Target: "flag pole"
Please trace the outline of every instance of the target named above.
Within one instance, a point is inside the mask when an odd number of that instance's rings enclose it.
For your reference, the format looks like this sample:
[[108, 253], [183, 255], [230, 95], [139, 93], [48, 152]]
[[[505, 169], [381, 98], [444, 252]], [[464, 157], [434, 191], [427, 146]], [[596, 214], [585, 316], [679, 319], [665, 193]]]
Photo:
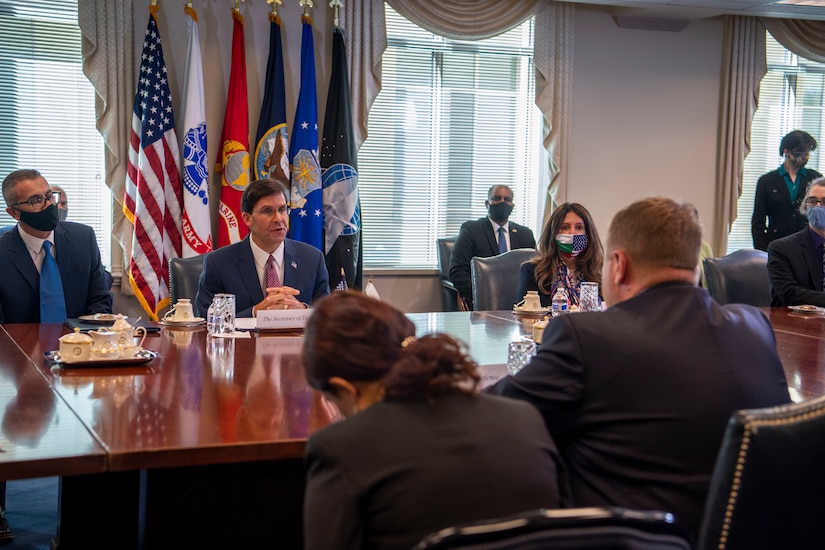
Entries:
[[303, 7], [304, 9], [303, 16], [308, 18], [309, 16], [309, 9], [315, 6], [313, 0], [300, 0], [299, 5]]
[[267, 4], [271, 4], [272, 8], [269, 17], [270, 21], [273, 23], [278, 16], [277, 11], [278, 6], [282, 5], [282, 0], [266, 0]]
[[334, 10], [334, 26], [337, 27], [339, 26], [339, 8], [343, 8], [343, 4], [342, 0], [331, 0], [329, 4]]

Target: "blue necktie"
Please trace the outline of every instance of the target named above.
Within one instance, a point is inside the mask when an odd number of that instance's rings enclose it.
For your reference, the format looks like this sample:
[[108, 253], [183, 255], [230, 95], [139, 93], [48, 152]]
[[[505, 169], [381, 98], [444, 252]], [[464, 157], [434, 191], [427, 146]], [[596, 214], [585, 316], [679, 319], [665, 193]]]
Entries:
[[507, 244], [506, 240], [505, 231], [503, 227], [498, 227], [498, 237], [499, 253], [507, 252]]
[[40, 277], [40, 322], [45, 323], [57, 322], [62, 324], [67, 316], [64, 296], [61, 278], [58, 266], [55, 259], [51, 253], [52, 242], [45, 240], [42, 245], [45, 253], [41, 268]]

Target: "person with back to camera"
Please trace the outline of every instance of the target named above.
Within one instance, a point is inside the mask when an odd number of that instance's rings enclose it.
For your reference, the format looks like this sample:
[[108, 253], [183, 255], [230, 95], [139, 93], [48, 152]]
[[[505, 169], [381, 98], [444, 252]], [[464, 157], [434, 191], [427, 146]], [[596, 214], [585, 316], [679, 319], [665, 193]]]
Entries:
[[779, 153], [784, 159], [782, 164], [776, 169], [761, 176], [757, 182], [752, 219], [752, 235], [754, 248], [766, 251], [770, 242], [801, 230], [808, 224], [804, 215], [799, 213], [809, 182], [823, 175], [805, 166], [808, 161], [810, 152], [816, 149], [818, 142], [809, 134], [800, 130], [794, 130], [783, 137], [780, 144]]
[[578, 307], [580, 286], [582, 282], [595, 282], [601, 284], [601, 273], [603, 257], [603, 247], [590, 213], [581, 204], [568, 202], [557, 207], [550, 217], [541, 234], [537, 248], [538, 256], [521, 266], [518, 296], [523, 296], [529, 291], [538, 290], [542, 306], [549, 307], [557, 287], [561, 285], [568, 296], [568, 308]]
[[730, 415], [736, 410], [788, 404], [790, 400], [786, 379], [777, 351], [774, 331], [762, 310], [743, 304], [720, 305], [698, 286], [697, 265], [703, 231], [692, 205], [657, 196], [639, 201], [616, 213], [609, 227], [603, 270], [603, 293], [608, 310], [559, 316], [548, 321], [535, 358], [514, 376], [507, 376], [486, 391], [527, 401], [538, 407], [565, 460], [574, 506], [607, 506], [668, 511], [695, 537], [698, 532], [716, 458]]
[[304, 547], [311, 550], [384, 549], [411, 548], [428, 534], [454, 524], [497, 517], [531, 509], [560, 507], [564, 499], [560, 488], [561, 464], [554, 444], [535, 409], [525, 403], [476, 393], [475, 389], [480, 379], [476, 366], [458, 341], [447, 335], [437, 334], [415, 338], [415, 326], [403, 313], [386, 304], [354, 291], [337, 292], [319, 301], [306, 327], [303, 354], [307, 382], [336, 405], [346, 419], [310, 435], [306, 450], [307, 479], [304, 510]]
[[825, 307], [825, 294], [823, 286], [825, 271], [823, 264], [823, 244], [825, 244], [825, 178], [819, 178], [811, 182], [799, 211], [809, 220], [808, 226], [798, 232], [770, 243], [768, 247], [768, 270], [771, 283], [772, 306], [793, 306], [808, 305]]

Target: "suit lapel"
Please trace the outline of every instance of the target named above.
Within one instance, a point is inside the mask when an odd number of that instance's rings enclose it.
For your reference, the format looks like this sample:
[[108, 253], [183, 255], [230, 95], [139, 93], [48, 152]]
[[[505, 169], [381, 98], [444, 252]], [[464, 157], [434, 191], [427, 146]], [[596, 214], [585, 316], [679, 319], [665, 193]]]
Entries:
[[288, 240], [284, 240], [284, 278], [283, 285], [292, 287], [293, 288], [298, 288], [298, 281], [296, 280], [300, 265], [299, 259], [297, 256], [297, 252], [293, 244]]
[[75, 249], [76, 243], [72, 243], [72, 239], [68, 238], [65, 227], [59, 222], [54, 232], [54, 237], [56, 248], [56, 258], [64, 288], [66, 288], [65, 280], [67, 274], [71, 273], [71, 259], [76, 257], [77, 252]]
[[264, 297], [263, 291], [261, 287], [261, 283], [258, 279], [257, 270], [248, 235], [241, 243], [238, 248], [237, 261], [237, 266], [239, 277], [251, 298], [255, 304], [259, 303]]
[[29, 286], [37, 291], [38, 285], [39, 275], [30, 254], [18, 232], [18, 228], [14, 228], [9, 248], [11, 263], [18, 269]]
[[489, 248], [487, 256], [493, 256], [499, 254], [498, 240], [493, 228], [492, 223], [489, 218], [483, 218], [481, 223], [484, 235], [486, 239]]
[[793, 201], [790, 195], [787, 184], [783, 176], [779, 174], [779, 177], [775, 187], [782, 197], [786, 200], [789, 205], [793, 205]]
[[809, 271], [809, 274], [816, 290], [823, 291], [823, 260], [818, 253], [811, 237], [808, 233], [808, 229], [806, 227], [804, 237], [800, 239], [803, 250], [803, 257]]

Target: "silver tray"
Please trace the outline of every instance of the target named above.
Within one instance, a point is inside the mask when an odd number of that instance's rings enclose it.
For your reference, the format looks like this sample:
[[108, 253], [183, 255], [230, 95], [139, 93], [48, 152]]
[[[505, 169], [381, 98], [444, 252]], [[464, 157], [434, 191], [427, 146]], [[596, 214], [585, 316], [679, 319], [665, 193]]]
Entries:
[[67, 362], [63, 361], [58, 350], [44, 352], [44, 357], [50, 364], [64, 368], [105, 368], [142, 365], [150, 362], [160, 355], [152, 350], [141, 349], [132, 356], [124, 358], [112, 359], [95, 359], [83, 361]]

